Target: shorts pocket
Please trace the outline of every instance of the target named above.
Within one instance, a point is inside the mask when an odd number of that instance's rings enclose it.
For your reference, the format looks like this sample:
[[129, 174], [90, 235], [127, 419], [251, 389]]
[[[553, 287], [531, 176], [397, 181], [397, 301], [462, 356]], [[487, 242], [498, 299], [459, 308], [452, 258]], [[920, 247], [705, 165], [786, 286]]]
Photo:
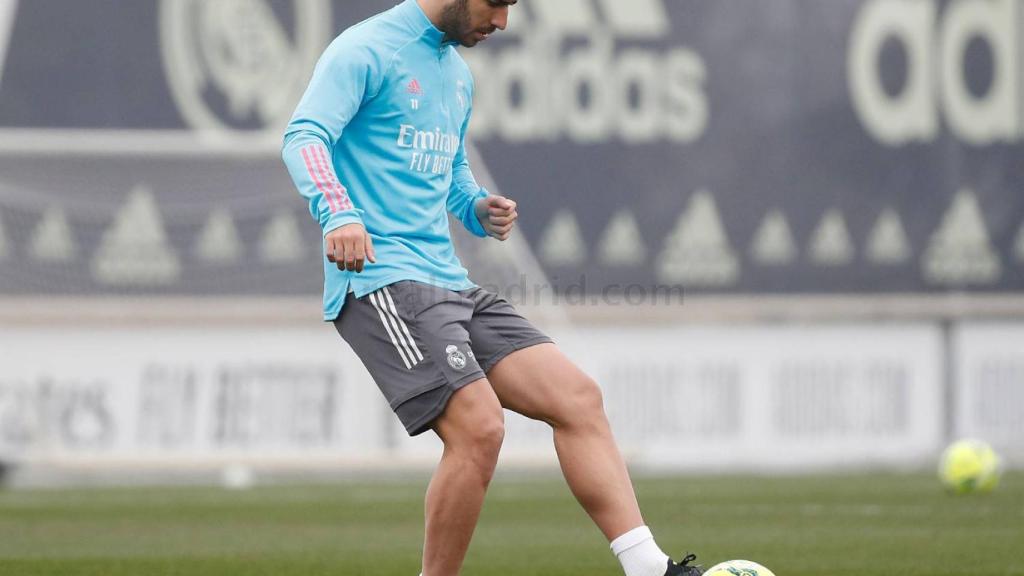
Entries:
[[387, 291], [401, 315], [407, 315], [411, 319], [415, 319], [428, 311], [439, 307], [452, 310], [451, 314], [465, 316], [467, 320], [473, 313], [473, 302], [454, 291], [424, 283], [413, 281], [402, 281], [383, 289]]

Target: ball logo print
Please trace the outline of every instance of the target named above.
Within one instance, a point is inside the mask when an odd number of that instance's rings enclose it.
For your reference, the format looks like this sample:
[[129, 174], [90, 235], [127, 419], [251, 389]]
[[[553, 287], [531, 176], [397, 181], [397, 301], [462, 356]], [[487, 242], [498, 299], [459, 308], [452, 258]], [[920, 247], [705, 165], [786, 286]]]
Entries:
[[310, 70], [329, 39], [331, 32], [331, 6], [329, 0], [291, 0], [291, 15], [278, 4], [264, 0], [220, 0], [213, 2], [198, 0], [163, 0], [160, 6], [159, 21], [161, 47], [165, 71], [174, 100], [186, 122], [194, 129], [217, 131], [276, 131], [286, 124], [302, 91]]
[[461, 370], [466, 367], [467, 361], [466, 356], [454, 345], [448, 345], [446, 348], [447, 361], [452, 368], [456, 370]]
[[708, 569], [704, 574], [706, 576], [774, 576], [770, 570], [757, 563], [745, 560], [733, 560], [718, 564]]

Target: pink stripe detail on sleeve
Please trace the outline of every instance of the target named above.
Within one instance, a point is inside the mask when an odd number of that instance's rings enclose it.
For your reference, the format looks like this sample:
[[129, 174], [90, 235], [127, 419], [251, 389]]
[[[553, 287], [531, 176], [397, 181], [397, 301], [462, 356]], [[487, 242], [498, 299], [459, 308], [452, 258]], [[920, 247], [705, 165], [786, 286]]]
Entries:
[[301, 149], [301, 154], [305, 162], [309, 174], [320, 193], [327, 199], [330, 209], [332, 213], [339, 211], [335, 204], [330, 192], [321, 181], [314, 166], [314, 163], [311, 157], [314, 156], [314, 146], [308, 146]]
[[339, 205], [341, 210], [352, 210], [353, 206], [348, 195], [348, 191], [338, 180], [333, 169], [333, 165], [329, 160], [329, 156], [326, 149], [321, 146], [316, 146], [316, 151], [320, 162], [322, 166], [327, 186], [335, 192], [335, 197]]
[[345, 209], [344, 205], [331, 183], [332, 178], [330, 176], [332, 171], [324, 160], [321, 154], [321, 146], [315, 145], [310, 145], [309, 150], [312, 157], [315, 168], [325, 188], [325, 194], [331, 198], [332, 202], [332, 213], [340, 211]]

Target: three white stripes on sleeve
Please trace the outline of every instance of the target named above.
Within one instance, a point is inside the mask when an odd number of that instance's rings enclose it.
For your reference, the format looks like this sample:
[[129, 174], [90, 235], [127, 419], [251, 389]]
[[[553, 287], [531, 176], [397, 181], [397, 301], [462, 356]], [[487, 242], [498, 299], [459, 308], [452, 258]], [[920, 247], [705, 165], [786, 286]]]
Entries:
[[407, 368], [411, 370], [415, 366], [424, 358], [405, 323], [398, 314], [392, 297], [387, 287], [386, 287], [369, 294], [369, 299], [375, 308], [387, 333]]

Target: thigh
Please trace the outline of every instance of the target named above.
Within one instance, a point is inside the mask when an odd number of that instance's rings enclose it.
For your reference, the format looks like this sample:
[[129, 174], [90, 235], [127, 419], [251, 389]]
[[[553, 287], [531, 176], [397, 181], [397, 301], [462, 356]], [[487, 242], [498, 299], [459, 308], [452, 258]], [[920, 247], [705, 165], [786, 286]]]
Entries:
[[447, 447], [457, 447], [464, 444], [471, 444], [478, 439], [496, 433], [503, 434], [504, 416], [501, 403], [487, 380], [482, 378], [467, 385], [454, 393], [448, 402], [444, 412], [433, 422], [432, 427]]
[[433, 422], [444, 410], [454, 392], [475, 381], [484, 378], [484, 373], [473, 356], [468, 328], [474, 304], [457, 293], [421, 283], [405, 281], [394, 284], [360, 298], [349, 293], [341, 315], [335, 325], [342, 338], [352, 347], [409, 433], [415, 435], [428, 430]]
[[486, 375], [503, 407], [533, 419], [545, 421], [553, 424], [561, 420], [581, 402], [594, 398], [599, 401], [599, 392], [595, 383], [553, 343], [545, 343], [515, 351], [496, 363]]

